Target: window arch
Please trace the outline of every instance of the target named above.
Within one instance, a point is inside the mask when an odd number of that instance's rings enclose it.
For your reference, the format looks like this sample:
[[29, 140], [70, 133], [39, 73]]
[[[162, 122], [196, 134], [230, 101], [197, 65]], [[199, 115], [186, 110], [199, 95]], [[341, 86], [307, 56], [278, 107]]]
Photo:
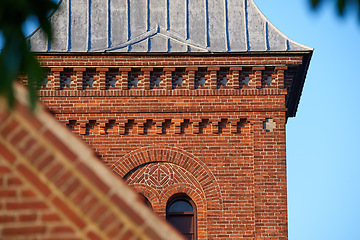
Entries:
[[166, 212], [166, 219], [179, 231], [189, 240], [193, 240], [197, 239], [196, 224], [197, 220], [196, 211], [196, 206], [192, 200], [187, 196], [182, 195], [180, 196], [176, 196], [169, 200], [167, 205]]
[[152, 210], [153, 210], [151, 202], [141, 193], [139, 194], [140, 196], [140, 198], [143, 203]]

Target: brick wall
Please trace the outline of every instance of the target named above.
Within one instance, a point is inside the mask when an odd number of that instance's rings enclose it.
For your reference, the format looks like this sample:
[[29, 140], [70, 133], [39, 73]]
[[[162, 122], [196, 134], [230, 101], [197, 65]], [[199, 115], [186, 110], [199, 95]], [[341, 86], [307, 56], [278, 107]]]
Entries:
[[197, 205], [198, 239], [287, 239], [286, 151], [285, 132], [287, 101], [296, 77], [296, 69], [302, 65], [302, 55], [276, 55], [186, 56], [59, 55], [44, 55], [39, 58], [48, 75], [39, 93], [43, 102], [63, 125], [67, 126], [93, 148], [105, 165], [112, 169], [136, 191], [142, 193], [151, 202], [154, 212], [164, 219], [167, 201], [174, 194], [183, 193], [189, 196]]
[[18, 100], [11, 112], [7, 111], [7, 102], [0, 97], [0, 239], [60, 239], [64, 240], [77, 239], [170, 239], [183, 239], [176, 232], [163, 221], [159, 219], [140, 202], [138, 195], [134, 193], [110, 170], [101, 164], [92, 151], [56, 120], [39, 105], [35, 112], [31, 113], [26, 106], [26, 93], [23, 86], [16, 86]]

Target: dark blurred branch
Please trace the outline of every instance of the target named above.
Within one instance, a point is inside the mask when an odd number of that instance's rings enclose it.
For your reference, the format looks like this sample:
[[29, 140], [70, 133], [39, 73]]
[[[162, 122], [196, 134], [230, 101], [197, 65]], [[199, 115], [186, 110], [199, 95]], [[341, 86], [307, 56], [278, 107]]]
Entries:
[[313, 8], [318, 8], [321, 3], [327, 1], [336, 1], [337, 7], [338, 12], [340, 16], [344, 16], [346, 13], [345, 8], [346, 10], [346, 7], [356, 8], [358, 13], [359, 19], [360, 21], [360, 0], [321, 0], [310, 0]]
[[52, 34], [50, 22], [47, 15], [52, 11], [56, 10], [57, 4], [50, 0], [0, 0], [0, 32], [3, 36], [4, 40], [4, 44], [0, 54], [0, 94], [7, 97], [9, 107], [13, 107], [14, 101], [13, 82], [16, 81], [20, 73], [25, 73], [28, 78], [28, 84], [31, 108], [34, 108], [36, 100], [36, 92], [38, 84], [43, 78], [43, 73], [37, 60], [31, 52], [27, 43], [26, 38], [22, 30], [23, 25], [28, 18], [34, 17], [38, 20], [42, 29], [50, 41], [52, 37]]

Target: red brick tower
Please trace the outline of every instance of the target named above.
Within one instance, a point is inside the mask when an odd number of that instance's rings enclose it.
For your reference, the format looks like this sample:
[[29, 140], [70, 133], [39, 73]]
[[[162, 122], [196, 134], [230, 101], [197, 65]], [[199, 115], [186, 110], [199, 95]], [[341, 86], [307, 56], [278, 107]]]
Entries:
[[91, 146], [98, 154], [105, 165], [112, 169], [136, 191], [144, 196], [144, 200], [155, 213], [168, 220], [190, 239], [287, 239], [287, 203], [285, 130], [287, 118], [295, 116], [307, 70], [312, 53], [312, 49], [292, 41], [276, 29], [261, 13], [252, 0], [103, 0], [79, 1], [63, 0], [58, 11], [50, 17], [54, 27], [55, 39], [50, 45], [40, 31], [35, 31], [28, 40], [48, 74], [39, 92], [41, 99], [56, 117]]

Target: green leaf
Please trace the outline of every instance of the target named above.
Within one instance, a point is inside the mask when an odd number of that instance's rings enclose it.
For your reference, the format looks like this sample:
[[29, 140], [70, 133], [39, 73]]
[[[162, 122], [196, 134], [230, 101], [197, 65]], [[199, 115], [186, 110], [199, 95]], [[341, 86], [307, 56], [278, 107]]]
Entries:
[[314, 8], [318, 6], [320, 2], [320, 0], [311, 0], [312, 7]]
[[14, 105], [14, 100], [13, 83], [18, 77], [20, 73], [25, 73], [28, 77], [29, 99], [31, 108], [34, 109], [37, 96], [37, 87], [43, 78], [42, 70], [37, 60], [31, 52], [27, 44], [25, 35], [22, 31], [22, 24], [31, 16], [37, 18], [41, 27], [49, 39], [51, 41], [52, 34], [51, 25], [48, 16], [50, 12], [55, 11], [58, 5], [51, 0], [0, 0], [0, 31], [4, 38], [4, 45], [0, 55], [0, 94], [6, 97], [8, 101], [8, 106], [11, 107]]
[[338, 11], [341, 16], [342, 14], [343, 16], [344, 12], [346, 4], [346, 0], [339, 0], [337, 1]]

